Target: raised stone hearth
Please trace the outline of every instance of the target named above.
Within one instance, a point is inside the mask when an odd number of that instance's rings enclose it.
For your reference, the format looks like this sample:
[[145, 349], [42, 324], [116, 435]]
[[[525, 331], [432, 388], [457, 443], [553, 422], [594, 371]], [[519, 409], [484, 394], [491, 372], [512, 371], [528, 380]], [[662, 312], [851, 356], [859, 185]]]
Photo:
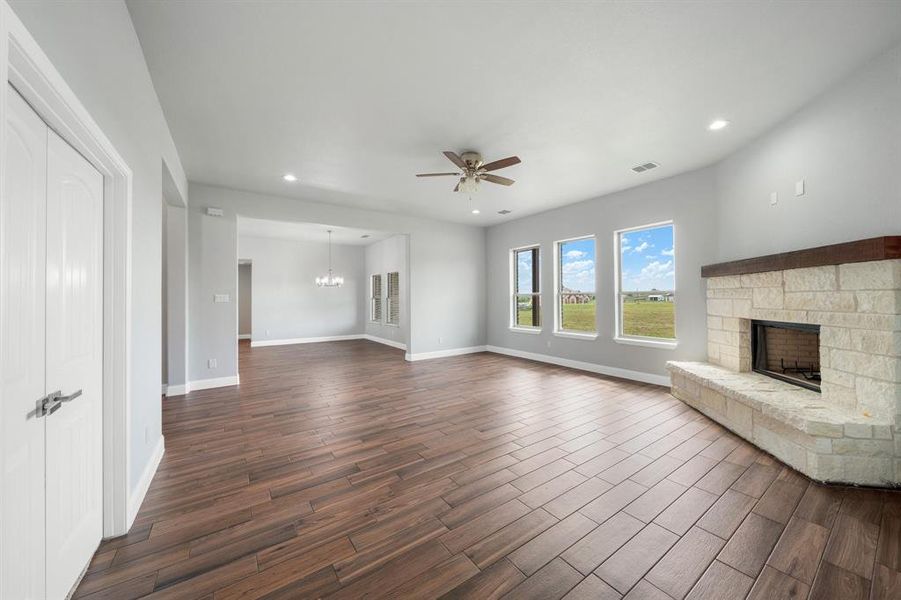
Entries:
[[[867, 261], [778, 270], [766, 270], [766, 257], [754, 260], [754, 272], [707, 277], [707, 307], [708, 363], [671, 362], [672, 394], [816, 480], [886, 486], [901, 485], [901, 264], [899, 259]], [[819, 325], [821, 393], [751, 371], [751, 320]], [[724, 271], [722, 264], [705, 268], [708, 273]], [[825, 263], [829, 263], [829, 253], [823, 253]]]

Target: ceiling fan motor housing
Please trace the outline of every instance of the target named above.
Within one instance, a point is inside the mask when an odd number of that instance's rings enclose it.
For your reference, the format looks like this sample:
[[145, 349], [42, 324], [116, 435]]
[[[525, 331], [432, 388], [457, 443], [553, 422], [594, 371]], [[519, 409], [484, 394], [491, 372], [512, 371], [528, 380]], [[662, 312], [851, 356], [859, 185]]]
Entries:
[[461, 154], [460, 157], [468, 166], [475, 169], [479, 167], [483, 163], [481, 154], [477, 152], [468, 151]]

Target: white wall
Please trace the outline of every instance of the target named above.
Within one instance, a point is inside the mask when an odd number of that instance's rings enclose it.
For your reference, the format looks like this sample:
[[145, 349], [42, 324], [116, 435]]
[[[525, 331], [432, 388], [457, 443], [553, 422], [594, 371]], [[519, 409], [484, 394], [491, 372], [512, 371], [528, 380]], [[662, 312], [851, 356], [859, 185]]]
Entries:
[[238, 269], [238, 332], [240, 336], [250, 336], [252, 332], [252, 264], [239, 264]]
[[[365, 249], [365, 268], [366, 280], [363, 292], [365, 311], [365, 331], [368, 335], [406, 345], [409, 337], [409, 286], [407, 265], [408, 240], [406, 235], [398, 235], [369, 245]], [[371, 275], [382, 274], [382, 297], [387, 298], [387, 276], [388, 272], [398, 272], [400, 284], [400, 323], [396, 326], [387, 324], [387, 302], [383, 299], [383, 312], [381, 321], [375, 322], [369, 320], [370, 284]]]
[[126, 6], [121, 2], [36, 2], [25, 0], [11, 0], [10, 5], [86, 108], [133, 171], [132, 292], [131, 333], [132, 346], [129, 394], [130, 433], [129, 484], [134, 490], [161, 436], [160, 376], [161, 372], [161, 212], [162, 183], [161, 162], [165, 161], [183, 195], [187, 198], [187, 183], [156, 94]]
[[[762, 136], [718, 165], [716, 171], [718, 208], [717, 225], [718, 260], [730, 260], [883, 235], [901, 234], [901, 65], [900, 45], [872, 61]], [[794, 193], [795, 181], [804, 178], [807, 192], [798, 198]], [[772, 191], [778, 192], [779, 203], [771, 207], [769, 200]]]
[[344, 285], [336, 288], [321, 288], [315, 285], [315, 279], [326, 274], [329, 249], [326, 243], [239, 236], [239, 258], [251, 259], [253, 264], [252, 339], [254, 343], [271, 340], [290, 340], [306, 338], [351, 335], [361, 335], [364, 331], [364, 307], [362, 290], [365, 285], [363, 246], [332, 244], [332, 263], [335, 274], [344, 277]]
[[[237, 292], [237, 215], [255, 218], [325, 224], [405, 233], [409, 236], [410, 352], [419, 353], [485, 345], [485, 229], [369, 210], [337, 206], [306, 200], [260, 194], [192, 183], [190, 187], [189, 233], [191, 380], [236, 376], [236, 346], [237, 324], [235, 303], [213, 304], [213, 294], [228, 294], [234, 299]], [[207, 206], [223, 208], [224, 217], [208, 217], [202, 213]], [[208, 358], [217, 358], [216, 369], [207, 369]]]
[[185, 385], [187, 374], [187, 351], [189, 343], [187, 332], [188, 317], [187, 312], [188, 303], [187, 298], [188, 279], [187, 260], [187, 211], [185, 207], [169, 205], [166, 208], [167, 223], [166, 236], [166, 265], [167, 278], [166, 282], [167, 294], [166, 312], [168, 349], [167, 356], [168, 360], [167, 375], [168, 393], [180, 392], [180, 387]]
[[[654, 376], [652, 381], [666, 377], [665, 364], [667, 360], [700, 360], [706, 355], [706, 291], [699, 269], [714, 253], [714, 175], [711, 169], [703, 169], [492, 227], [488, 231], [488, 344], [517, 351], [541, 354]], [[615, 342], [614, 234], [615, 230], [673, 220], [675, 229], [676, 319], [678, 346], [674, 349], [639, 347]], [[554, 241], [589, 235], [596, 236], [598, 335], [596, 340], [563, 338], [553, 335]], [[540, 335], [510, 331], [510, 249], [536, 243], [541, 245], [541, 282], [544, 323]]]

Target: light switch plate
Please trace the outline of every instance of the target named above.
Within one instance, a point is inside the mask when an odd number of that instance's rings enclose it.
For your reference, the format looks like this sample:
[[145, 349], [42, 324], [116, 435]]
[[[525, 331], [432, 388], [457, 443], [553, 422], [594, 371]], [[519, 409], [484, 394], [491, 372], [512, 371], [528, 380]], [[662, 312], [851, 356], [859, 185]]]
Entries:
[[778, 193], [773, 191], [770, 195], [770, 205], [776, 205], [778, 202]]
[[230, 302], [230, 298], [229, 294], [215, 294], [214, 297], [214, 302], [217, 303], [226, 303]]
[[805, 194], [805, 181], [802, 179], [796, 182], [795, 187], [795, 196], [801, 196]]

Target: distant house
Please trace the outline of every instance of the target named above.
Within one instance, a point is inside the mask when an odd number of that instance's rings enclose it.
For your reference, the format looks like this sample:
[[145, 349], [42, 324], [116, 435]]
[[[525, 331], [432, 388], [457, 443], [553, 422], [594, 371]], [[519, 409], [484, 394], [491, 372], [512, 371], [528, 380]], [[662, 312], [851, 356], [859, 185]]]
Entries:
[[596, 296], [592, 293], [587, 293], [570, 289], [564, 286], [561, 291], [561, 302], [564, 304], [587, 304], [593, 302]]
[[665, 296], [661, 294], [651, 294], [647, 296], [647, 300], [651, 302], [660, 302], [665, 301]]

